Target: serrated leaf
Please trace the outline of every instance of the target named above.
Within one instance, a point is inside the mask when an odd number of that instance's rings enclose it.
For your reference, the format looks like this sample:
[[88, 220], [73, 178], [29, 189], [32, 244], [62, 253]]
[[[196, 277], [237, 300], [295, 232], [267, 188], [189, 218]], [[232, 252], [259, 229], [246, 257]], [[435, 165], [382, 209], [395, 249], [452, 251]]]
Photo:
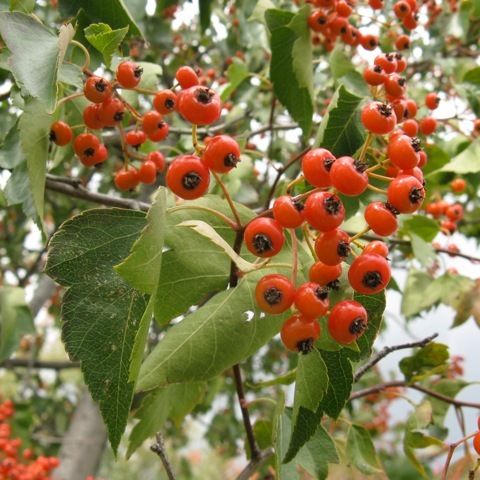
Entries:
[[313, 112], [313, 91], [312, 54], [310, 36], [307, 20], [310, 10], [307, 5], [296, 14], [280, 10], [269, 9], [265, 13], [265, 18], [271, 34], [270, 40], [272, 55], [270, 69], [270, 77], [274, 87], [275, 94], [280, 101], [287, 109], [294, 120], [298, 122], [306, 137], [309, 133], [311, 128]]
[[126, 424], [133, 394], [133, 382], [129, 381], [130, 362], [134, 341], [146, 303], [144, 297], [129, 286], [112, 268], [129, 254], [132, 245], [146, 225], [145, 215], [139, 211], [116, 209], [97, 209], [87, 211], [64, 223], [50, 241], [45, 272], [59, 283], [67, 288], [62, 307], [62, 337], [70, 358], [80, 360], [84, 378], [94, 400], [98, 402], [107, 427], [112, 448], [116, 451]]
[[470, 145], [459, 154], [451, 159], [451, 161], [442, 167], [440, 171], [452, 172], [459, 174], [476, 173], [480, 172], [480, 162], [478, 162], [478, 158], [480, 158], [480, 139], [476, 139], [470, 143]]
[[161, 430], [168, 418], [172, 418], [178, 426], [183, 419], [201, 400], [205, 391], [205, 385], [202, 381], [184, 384], [170, 385], [156, 390], [147, 395], [143, 400], [140, 408], [135, 416], [140, 420], [133, 429], [130, 435], [127, 456], [128, 459], [142, 443], [148, 438], [154, 436], [157, 431]]
[[399, 368], [404, 375], [407, 382], [413, 381], [411, 382], [417, 381], [436, 372], [440, 369], [444, 370], [448, 365], [449, 355], [447, 346], [439, 343], [432, 342], [423, 347], [410, 356], [402, 359], [399, 364]]
[[329, 150], [338, 157], [344, 155], [352, 155], [364, 143], [364, 131], [360, 123], [358, 107], [363, 98], [350, 92], [341, 84], [333, 96], [325, 114], [319, 126], [314, 145], [315, 147], [320, 146]]
[[21, 338], [26, 334], [35, 334], [35, 329], [31, 313], [25, 301], [25, 291], [21, 288], [4, 286], [0, 288], [0, 362], [9, 358], [17, 349]]
[[112, 57], [118, 50], [119, 47], [128, 32], [129, 25], [123, 28], [113, 30], [110, 26], [104, 23], [97, 23], [90, 25], [84, 29], [84, 34], [89, 43], [99, 51], [102, 55], [107, 68], [110, 68]]
[[231, 65], [227, 68], [226, 76], [229, 81], [226, 85], [224, 89], [221, 93], [221, 100], [224, 101], [228, 100], [230, 97], [240, 85], [242, 82], [248, 78], [250, 74], [247, 67], [245, 63], [237, 58], [234, 58]]
[[362, 473], [368, 475], [379, 473], [382, 471], [381, 465], [369, 433], [366, 429], [359, 425], [352, 424], [349, 430], [347, 438], [346, 453], [348, 461], [352, 465]]
[[18, 127], [18, 122], [16, 122], [10, 129], [5, 137], [0, 149], [0, 167], [6, 169], [13, 169], [19, 165], [25, 160], [20, 143], [20, 133]]
[[0, 33], [12, 56], [8, 59], [11, 70], [17, 82], [32, 96], [42, 101], [49, 113], [54, 111], [57, 99], [57, 88], [58, 70], [63, 61], [68, 44], [74, 33], [72, 25], [63, 26], [58, 37], [49, 30], [33, 16], [18, 12], [0, 12]]

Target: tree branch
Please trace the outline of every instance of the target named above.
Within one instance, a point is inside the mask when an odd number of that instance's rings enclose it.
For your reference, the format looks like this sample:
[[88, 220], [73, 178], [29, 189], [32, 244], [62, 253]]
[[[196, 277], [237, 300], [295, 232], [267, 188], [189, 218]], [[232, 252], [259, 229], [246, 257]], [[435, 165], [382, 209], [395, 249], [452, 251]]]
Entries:
[[273, 448], [268, 448], [268, 449], [260, 451], [256, 459], [252, 459], [246, 466], [238, 476], [236, 480], [249, 480], [253, 475], [261, 466], [265, 464], [268, 459], [274, 454]]
[[459, 400], [442, 394], [435, 391], [414, 383], [410, 384], [405, 381], [392, 381], [359, 390], [351, 394], [349, 401], [373, 394], [381, 392], [390, 388], [396, 388], [400, 387], [413, 389], [440, 400], [455, 406], [462, 407], [468, 407], [478, 409], [480, 409], [480, 403], [470, 402]]
[[370, 369], [375, 365], [382, 359], [391, 353], [398, 350], [419, 347], [424, 347], [439, 335], [436, 333], [419, 341], [412, 342], [391, 346], [386, 346], [368, 361], [368, 362], [358, 369], [354, 376], [354, 381], [356, 382]]
[[160, 432], [157, 432], [156, 437], [156, 443], [150, 446], [151, 451], [152, 451], [158, 455], [164, 467], [169, 480], [176, 480], [175, 474], [174, 474], [172, 466], [167, 456], [164, 443], [163, 438]]
[[61, 371], [59, 370], [69, 369], [80, 368], [80, 362], [62, 361], [48, 361], [24, 359], [13, 358], [15, 359], [10, 359], [0, 362], [0, 368], [6, 368], [4, 369], [15, 368], [24, 368], [47, 369], [54, 370]]
[[287, 124], [283, 125], [267, 125], [260, 128], [251, 132], [250, 133], [247, 137], [247, 141], [249, 141], [252, 137], [268, 132], [287, 130], [293, 130], [298, 128], [300, 127], [296, 124]]

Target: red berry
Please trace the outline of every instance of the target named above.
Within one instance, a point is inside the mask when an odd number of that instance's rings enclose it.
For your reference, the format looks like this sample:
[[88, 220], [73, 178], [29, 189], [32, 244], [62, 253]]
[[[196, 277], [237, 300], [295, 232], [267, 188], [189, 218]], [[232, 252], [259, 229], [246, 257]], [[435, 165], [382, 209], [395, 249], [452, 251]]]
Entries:
[[82, 158], [81, 160], [84, 165], [89, 166], [98, 165], [108, 159], [108, 151], [104, 144], [101, 144], [96, 150], [92, 158], [90, 159], [91, 161], [84, 162]]
[[393, 6], [393, 10], [398, 19], [402, 19], [411, 12], [411, 8], [407, 1], [403, 0], [398, 0]]
[[111, 84], [105, 79], [101, 77], [95, 76], [90, 76], [86, 81], [84, 87], [84, 94], [87, 99], [94, 103], [101, 103], [108, 99], [111, 96], [112, 90]]
[[95, 154], [100, 145], [100, 142], [96, 136], [90, 133], [84, 133], [79, 135], [75, 138], [73, 146], [75, 153], [79, 156], [82, 161], [85, 160], [91, 159]]
[[466, 187], [466, 182], [464, 179], [460, 178], [456, 178], [450, 182], [450, 187], [453, 193], [461, 193], [465, 191]]
[[155, 96], [153, 100], [153, 106], [160, 114], [165, 115], [172, 112], [176, 110], [177, 102], [177, 95], [173, 91], [166, 89], [168, 90], [163, 90], [158, 92]]
[[241, 154], [239, 146], [235, 139], [227, 135], [219, 135], [209, 139], [202, 156], [202, 159], [209, 168], [209, 169], [218, 173], [226, 173], [235, 167], [240, 160], [240, 154]]
[[402, 54], [398, 53], [396, 53], [395, 56], [397, 64], [396, 72], [399, 73], [401, 73], [405, 71], [407, 67], [407, 62], [405, 58]]
[[410, 46], [410, 40], [408, 36], [406, 35], [400, 35], [395, 42], [395, 46], [397, 50], [404, 50], [409, 48]]
[[396, 215], [388, 205], [379, 201], [376, 201], [371, 203], [366, 207], [364, 215], [367, 223], [374, 233], [381, 236], [390, 236], [398, 229], [398, 223]]
[[436, 120], [432, 117], [424, 117], [424, 118], [420, 120], [419, 127], [420, 132], [424, 134], [425, 135], [429, 135], [435, 132], [436, 128], [437, 128], [437, 124]]
[[335, 5], [335, 9], [338, 15], [342, 17], [348, 17], [352, 14], [353, 10], [352, 8], [347, 1], [343, 0], [338, 0]]
[[318, 261], [312, 265], [309, 272], [309, 278], [311, 282], [315, 282], [321, 286], [330, 286], [328, 287], [336, 286], [336, 283], [342, 272], [341, 264], [333, 265], [327, 265], [320, 261]]
[[375, 294], [385, 289], [389, 282], [391, 277], [391, 270], [388, 261], [382, 256], [374, 254], [364, 254], [354, 259], [349, 269], [348, 274], [349, 283], [354, 290], [362, 294]]
[[412, 12], [408, 14], [402, 19], [403, 26], [407, 29], [410, 30], [414, 30], [418, 25], [418, 19], [417, 15]]
[[167, 171], [166, 179], [166, 183], [172, 192], [181, 198], [189, 200], [195, 199], [201, 197], [208, 189], [210, 181], [210, 174], [208, 169], [198, 156], [192, 155], [182, 155], [175, 158], [170, 165]]
[[127, 144], [136, 148], [140, 147], [146, 140], [147, 138], [146, 133], [140, 130], [133, 130], [128, 132], [127, 132], [125, 136], [125, 140]]
[[362, 123], [366, 129], [373, 133], [381, 135], [390, 133], [395, 128], [396, 122], [396, 118], [390, 105], [374, 101], [368, 104], [362, 109], [361, 116]]
[[323, 232], [333, 230], [339, 226], [343, 221], [345, 217], [345, 209], [342, 202], [338, 196], [329, 192], [317, 192], [312, 194], [307, 198], [303, 212], [306, 221], [314, 228]]
[[73, 137], [73, 133], [71, 127], [66, 123], [62, 121], [56, 121], [51, 125], [49, 137], [50, 141], [54, 142], [57, 146], [64, 146], [70, 143]]
[[88, 128], [96, 130], [97, 129], [102, 129], [104, 126], [100, 118], [100, 112], [101, 104], [90, 104], [84, 109], [83, 114], [83, 119], [85, 124]]
[[380, 65], [376, 65], [371, 68], [369, 67], [364, 70], [363, 76], [366, 83], [372, 86], [377, 86], [382, 84], [386, 81], [387, 75]]
[[360, 43], [363, 48], [367, 50], [374, 50], [379, 45], [378, 36], [371, 34], [363, 35], [363, 33], [360, 39]]
[[438, 106], [440, 102], [440, 99], [436, 93], [433, 92], [426, 95], [425, 102], [426, 106], [431, 110], [435, 110]]
[[416, 177], [402, 175], [395, 178], [390, 184], [387, 191], [388, 202], [400, 213], [412, 213], [419, 209], [425, 196], [425, 192], [422, 184]]
[[325, 315], [329, 307], [328, 292], [327, 288], [313, 282], [308, 282], [301, 285], [296, 291], [294, 300], [295, 306], [302, 315], [307, 318], [316, 318]]
[[283, 195], [276, 199], [273, 206], [273, 215], [275, 220], [284, 228], [297, 228], [303, 223], [304, 219], [303, 211], [304, 205], [300, 202], [296, 202], [290, 195]]
[[104, 126], [111, 127], [115, 126], [123, 120], [125, 109], [123, 102], [117, 98], [111, 97], [102, 102], [98, 109], [98, 116], [101, 122]]
[[320, 337], [320, 324], [315, 320], [307, 319], [299, 315], [294, 315], [284, 322], [280, 334], [283, 343], [288, 350], [299, 352], [306, 354], [312, 350], [314, 342]]
[[327, 187], [331, 185], [330, 174], [330, 170], [335, 160], [335, 156], [328, 150], [321, 148], [318, 148], [311, 150], [305, 154], [302, 160], [302, 169], [305, 179], [312, 185], [316, 187]]
[[341, 230], [337, 229], [332, 231], [324, 232], [318, 236], [315, 243], [315, 251], [319, 260], [327, 265], [331, 266], [340, 264], [350, 253], [350, 238], [348, 234]]
[[474, 436], [473, 441], [473, 446], [477, 454], [480, 455], [480, 433], [478, 433]]
[[157, 169], [155, 163], [147, 159], [141, 166], [138, 171], [138, 177], [140, 182], [146, 184], [152, 184], [156, 182]]
[[464, 210], [461, 204], [455, 204], [448, 207], [445, 212], [446, 217], [450, 220], [453, 221], [457, 222], [463, 219], [464, 214]]
[[374, 60], [374, 65], [381, 67], [386, 74], [391, 74], [395, 72], [397, 67], [395, 56], [393, 53], [385, 53], [377, 56]]
[[152, 135], [157, 133], [157, 132], [164, 124], [163, 118], [161, 114], [156, 111], [149, 111], [143, 116], [142, 121], [142, 128], [144, 132], [148, 135]]
[[362, 304], [352, 300], [345, 300], [336, 304], [333, 308], [328, 318], [328, 329], [331, 337], [340, 344], [347, 345], [358, 339], [362, 335], [366, 329], [368, 320], [367, 313]]
[[198, 76], [194, 70], [190, 67], [186, 66], [181, 66], [177, 71], [175, 77], [180, 86], [184, 90], [199, 84], [199, 80]]
[[115, 174], [114, 181], [115, 185], [121, 190], [133, 190], [137, 186], [139, 182], [138, 172], [133, 166], [129, 166], [128, 170], [124, 169], [120, 170]]
[[385, 258], [387, 258], [389, 253], [389, 249], [387, 245], [383, 242], [379, 240], [375, 240], [370, 242], [363, 248], [362, 254], [374, 254], [379, 255]]
[[402, 77], [395, 73], [388, 77], [384, 84], [385, 89], [388, 95], [393, 96], [391, 97], [397, 98], [401, 97], [405, 94], [406, 88], [406, 78]]
[[262, 311], [272, 314], [279, 314], [289, 309], [294, 301], [295, 292], [295, 288], [289, 279], [283, 275], [277, 274], [272, 274], [262, 277], [256, 285], [255, 294], [256, 303]]
[[405, 102], [405, 117], [409, 118], [413, 118], [416, 116], [418, 108], [417, 103], [412, 99], [406, 99]]
[[148, 134], [148, 138], [152, 141], [155, 142], [159, 142], [163, 140], [168, 136], [169, 132], [169, 126], [165, 121], [161, 121], [158, 124], [157, 130], [152, 133]]
[[221, 110], [221, 103], [220, 98], [217, 93], [208, 87], [200, 86], [196, 86], [185, 89], [179, 97], [178, 106], [178, 110], [182, 117], [193, 124], [200, 125], [208, 125], [213, 123], [220, 118]]
[[330, 173], [330, 177], [332, 182], [333, 187], [337, 189], [341, 193], [348, 196], [358, 196], [366, 190], [368, 183], [368, 176], [365, 172], [367, 165], [349, 156], [345, 156], [337, 159], [332, 166]]
[[250, 222], [247, 226], [244, 233], [244, 240], [247, 247], [250, 252], [259, 257], [271, 257], [279, 253], [284, 243], [285, 239], [281, 225], [274, 219], [263, 217], [258, 217]]
[[139, 66], [133, 62], [129, 61], [124, 61], [117, 66], [116, 77], [119, 84], [123, 87], [129, 89], [133, 89], [140, 83], [143, 71], [143, 68]]
[[155, 164], [157, 171], [163, 171], [165, 167], [165, 163], [166, 164], [164, 155], [159, 151], [154, 151], [152, 152], [151, 152], [147, 155], [146, 160], [151, 161]]
[[331, 17], [322, 10], [316, 10], [312, 13], [311, 13], [308, 19], [308, 25], [313, 31], [318, 32], [325, 32], [328, 23]]
[[397, 135], [390, 139], [388, 144], [387, 153], [390, 162], [401, 169], [410, 169], [415, 167], [419, 163], [420, 141], [417, 137], [411, 138], [406, 135]]
[[409, 136], [410, 137], [414, 137], [417, 135], [419, 128], [417, 121], [413, 119], [409, 119], [404, 121], [401, 127], [405, 134]]

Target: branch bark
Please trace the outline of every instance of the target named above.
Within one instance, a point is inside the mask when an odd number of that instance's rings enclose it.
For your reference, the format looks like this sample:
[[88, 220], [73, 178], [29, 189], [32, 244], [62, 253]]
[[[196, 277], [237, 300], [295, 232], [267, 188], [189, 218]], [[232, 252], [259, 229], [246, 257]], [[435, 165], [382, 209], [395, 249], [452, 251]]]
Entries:
[[273, 447], [268, 449], [260, 451], [256, 459], [252, 459], [246, 466], [238, 476], [236, 480], [249, 480], [260, 467], [263, 466], [274, 453]]
[[28, 359], [20, 359], [16, 358], [6, 360], [0, 363], [0, 368], [28, 368], [54, 370], [58, 371], [66, 369], [72, 369], [79, 368], [80, 366], [79, 362], [63, 361], [49, 361], [35, 360], [31, 361]]
[[159, 431], [156, 435], [156, 442], [149, 448], [159, 456], [167, 474], [169, 480], [176, 480], [174, 472], [170, 462], [167, 456], [164, 443], [163, 438]]

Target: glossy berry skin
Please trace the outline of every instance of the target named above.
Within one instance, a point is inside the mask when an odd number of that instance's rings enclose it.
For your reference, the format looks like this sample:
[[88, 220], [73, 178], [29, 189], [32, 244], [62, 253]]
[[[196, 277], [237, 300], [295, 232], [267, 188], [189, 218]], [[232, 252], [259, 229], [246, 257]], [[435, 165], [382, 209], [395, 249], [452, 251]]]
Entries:
[[126, 133], [125, 138], [126, 143], [131, 146], [137, 148], [145, 142], [147, 138], [146, 133], [140, 130], [134, 130]]
[[176, 110], [177, 102], [177, 95], [171, 90], [166, 89], [158, 92], [155, 96], [153, 100], [153, 105], [156, 111], [163, 115], [170, 113]]
[[389, 249], [387, 245], [383, 242], [378, 240], [376, 240], [369, 242], [364, 248], [361, 254], [374, 254], [379, 255], [385, 258], [387, 258], [389, 253]]
[[418, 165], [419, 162], [420, 142], [417, 137], [412, 138], [407, 135], [397, 135], [390, 139], [387, 148], [387, 154], [390, 161], [392, 163], [400, 169], [411, 169]]
[[305, 318], [317, 318], [325, 315], [329, 307], [328, 293], [328, 289], [313, 282], [306, 282], [297, 288], [295, 295], [294, 302], [296, 308]]
[[162, 172], [165, 168], [166, 163], [164, 155], [159, 151], [154, 151], [147, 154], [146, 160], [153, 162], [155, 164], [157, 171]]
[[464, 179], [460, 178], [456, 178], [450, 182], [450, 187], [452, 191], [453, 192], [458, 194], [464, 192], [466, 188], [466, 182]]
[[327, 192], [317, 192], [312, 194], [307, 198], [303, 212], [305, 220], [314, 228], [322, 232], [326, 232], [336, 229], [343, 221], [345, 217], [345, 209], [339, 197], [333, 193]]
[[72, 141], [73, 137], [73, 133], [71, 127], [66, 123], [62, 121], [56, 121], [51, 125], [49, 139], [57, 145], [60, 146], [64, 146], [68, 144]]
[[320, 234], [315, 241], [315, 251], [319, 260], [325, 264], [332, 266], [340, 264], [350, 253], [350, 238], [348, 234], [341, 230], [338, 229]]
[[335, 161], [335, 156], [328, 150], [321, 148], [318, 148], [311, 150], [305, 154], [302, 160], [302, 171], [305, 178], [310, 184], [316, 187], [328, 187], [331, 185], [330, 172], [332, 166]]
[[429, 135], [435, 132], [437, 127], [437, 123], [435, 119], [432, 117], [425, 117], [419, 121], [419, 131], [425, 135]]
[[398, 172], [397, 176], [412, 176], [416, 178], [423, 186], [424, 184], [424, 177], [423, 172], [419, 167], [415, 167], [411, 169], [401, 170]]
[[413, 119], [409, 119], [404, 121], [401, 127], [405, 134], [409, 136], [410, 137], [415, 137], [417, 134], [419, 129], [418, 122], [415, 122], [417, 121]]
[[390, 133], [396, 127], [396, 118], [391, 106], [383, 103], [374, 101], [363, 107], [361, 114], [361, 120], [364, 127], [369, 131], [376, 134], [382, 135]]
[[282, 195], [276, 199], [273, 205], [273, 217], [283, 228], [297, 228], [303, 223], [304, 219], [303, 211], [304, 205], [300, 202], [295, 202], [291, 196], [287, 195]]
[[281, 339], [284, 345], [288, 350], [296, 352], [301, 352], [305, 354], [311, 351], [314, 343], [320, 336], [320, 324], [315, 320], [305, 318], [300, 315], [294, 315], [286, 320], [283, 325], [280, 333]]
[[366, 34], [368, 35], [362, 35], [360, 41], [361, 46], [365, 49], [370, 51], [375, 49], [378, 45], [378, 38], [376, 35], [370, 34]]
[[450, 220], [453, 221], [457, 222], [463, 219], [464, 214], [464, 210], [461, 204], [455, 204], [448, 207], [445, 212], [446, 217]]
[[110, 83], [105, 79], [101, 77], [95, 76], [90, 76], [86, 81], [84, 87], [84, 94], [87, 99], [94, 103], [102, 103], [110, 97], [112, 93], [112, 88]]
[[213, 123], [219, 119], [221, 114], [221, 103], [219, 95], [210, 88], [203, 86], [194, 86], [183, 91], [179, 98], [177, 110], [184, 119], [195, 125], [208, 125]]
[[199, 80], [198, 76], [194, 70], [190, 67], [186, 66], [182, 66], [176, 71], [175, 77], [180, 86], [184, 90], [199, 84]]
[[320, 261], [316, 261], [311, 267], [309, 271], [309, 277], [310, 281], [320, 285], [321, 286], [336, 286], [337, 281], [341, 275], [342, 271], [342, 267], [341, 264], [333, 265], [327, 265]]
[[393, 6], [393, 10], [397, 18], [402, 19], [406, 16], [411, 13], [411, 8], [409, 4], [404, 0], [398, 0]]
[[284, 243], [285, 239], [281, 225], [274, 219], [264, 217], [260, 217], [251, 221], [247, 226], [244, 233], [244, 241], [249, 251], [256, 256], [266, 258], [274, 256], [280, 252]]
[[168, 136], [169, 132], [169, 125], [164, 121], [162, 121], [158, 123], [157, 128], [155, 131], [147, 135], [150, 140], [154, 142], [159, 142], [163, 140]]
[[391, 182], [387, 190], [387, 196], [389, 204], [393, 206], [399, 213], [412, 213], [419, 209], [425, 196], [424, 187], [418, 179], [412, 176], [400, 175]]
[[337, 159], [332, 166], [330, 173], [330, 177], [332, 182], [333, 187], [337, 189], [341, 193], [348, 196], [357, 196], [361, 194], [366, 190], [368, 183], [368, 176], [365, 172], [367, 165], [358, 161], [353, 158], [348, 156], [344, 156]]
[[97, 129], [101, 129], [104, 127], [103, 123], [100, 119], [100, 112], [101, 104], [90, 104], [84, 109], [83, 114], [83, 120], [85, 125], [90, 129], [96, 130]]
[[76, 154], [82, 159], [86, 159], [89, 157], [93, 157], [96, 151], [100, 147], [100, 142], [96, 136], [90, 133], [84, 133], [77, 136], [74, 141], [73, 147]]
[[140, 83], [143, 71], [142, 67], [139, 66], [133, 62], [129, 61], [126, 61], [119, 64], [117, 68], [116, 74], [116, 78], [121, 87], [129, 89], [133, 89]]
[[374, 201], [367, 206], [364, 213], [365, 220], [372, 231], [378, 235], [383, 236], [389, 236], [396, 232], [398, 228], [398, 221], [396, 215], [382, 202], [378, 201]]
[[480, 456], [480, 432], [473, 437], [473, 446], [478, 456], [479, 454]]
[[138, 185], [139, 181], [138, 170], [131, 166], [126, 170], [124, 169], [120, 170], [115, 174], [114, 181], [115, 184], [118, 189], [126, 191], [132, 190]]
[[420, 159], [418, 164], [418, 168], [422, 168], [427, 164], [428, 160], [427, 154], [423, 150], [419, 152], [419, 155]]
[[142, 121], [142, 128], [144, 132], [148, 135], [155, 134], [158, 130], [164, 123], [162, 115], [156, 111], [149, 111], [143, 116]]
[[395, 44], [395, 46], [397, 50], [404, 50], [409, 48], [410, 46], [410, 40], [408, 36], [406, 35], [401, 35], [396, 39]]
[[111, 127], [115, 126], [123, 120], [125, 109], [123, 102], [117, 98], [111, 97], [99, 105], [98, 109], [98, 116], [100, 121], [103, 125], [107, 127]]
[[169, 189], [176, 195], [183, 199], [190, 200], [198, 198], [205, 194], [208, 189], [210, 181], [210, 173], [208, 169], [198, 156], [192, 155], [182, 155], [175, 158], [170, 165], [167, 171], [166, 178], [166, 183]]
[[386, 74], [391, 74], [395, 72], [397, 65], [394, 54], [390, 53], [382, 54], [377, 56], [374, 60], [374, 65], [378, 66], [382, 68]]
[[262, 277], [257, 283], [255, 291], [255, 296], [256, 302], [260, 309], [266, 313], [273, 314], [279, 314], [289, 309], [293, 303], [295, 295], [295, 287], [289, 279], [283, 275], [277, 274], [272, 274]]
[[366, 83], [372, 86], [376, 86], [381, 85], [386, 81], [387, 75], [380, 65], [376, 65], [373, 67], [369, 67], [364, 70], [363, 76]]
[[428, 94], [427, 95], [425, 99], [425, 104], [430, 110], [434, 110], [439, 107], [440, 99], [436, 93], [432, 92]]
[[226, 173], [235, 168], [240, 159], [241, 152], [238, 144], [235, 139], [227, 135], [218, 135], [209, 139], [202, 156], [202, 159], [208, 167], [209, 169], [218, 173]]
[[310, 15], [307, 22], [310, 29], [316, 32], [323, 32], [326, 30], [329, 19], [329, 17], [326, 13], [321, 10], [315, 10]]
[[406, 114], [404, 115], [408, 118], [413, 118], [416, 116], [418, 109], [417, 103], [412, 99], [407, 98], [405, 101]]
[[327, 326], [331, 337], [339, 343], [344, 345], [348, 345], [356, 340], [363, 334], [367, 327], [368, 319], [367, 313], [362, 304], [352, 300], [345, 300], [336, 304], [333, 308], [328, 318]]
[[384, 85], [387, 94], [395, 98], [401, 97], [405, 94], [406, 88], [406, 82], [405, 78], [401, 77], [396, 73], [389, 76], [386, 81]]
[[[94, 165], [98, 165], [104, 162], [108, 157], [108, 151], [104, 144], [101, 144], [96, 150], [90, 162]], [[86, 165], [89, 166], [91, 165]]]
[[385, 289], [389, 282], [391, 277], [391, 270], [388, 261], [382, 256], [374, 254], [363, 254], [356, 258], [350, 266], [348, 273], [348, 280], [353, 289], [359, 293], [364, 294], [375, 294]]
[[145, 160], [147, 161], [143, 162], [138, 171], [138, 177], [140, 182], [144, 184], [151, 184], [155, 183], [157, 174], [157, 169], [155, 163], [149, 160]]

